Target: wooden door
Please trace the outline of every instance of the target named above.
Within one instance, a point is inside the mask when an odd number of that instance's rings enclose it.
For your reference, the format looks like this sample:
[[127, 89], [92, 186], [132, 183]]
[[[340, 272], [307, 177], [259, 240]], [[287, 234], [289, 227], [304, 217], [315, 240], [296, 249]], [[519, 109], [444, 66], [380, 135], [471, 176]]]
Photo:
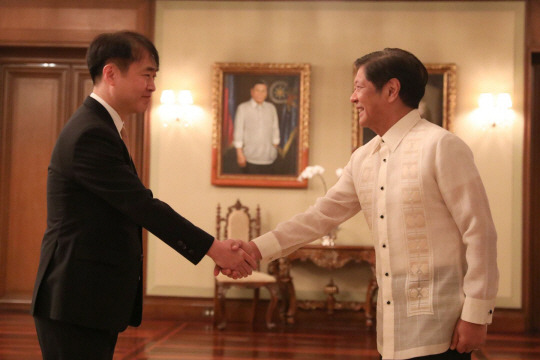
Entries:
[[[85, 49], [58, 49], [0, 48], [0, 211], [0, 308], [27, 308], [30, 302], [39, 260], [41, 242], [46, 226], [46, 189], [47, 169], [55, 142], [61, 130], [71, 115], [91, 92], [93, 87], [84, 59]], [[131, 139], [130, 150], [137, 168], [142, 170], [144, 133], [144, 115], [134, 115], [126, 125]]]
[[67, 120], [72, 101], [73, 88], [70, 83], [73, 79], [73, 64], [68, 63], [35, 61], [34, 59], [23, 59], [26, 61], [0, 61], [1, 79], [0, 97], [2, 102], [0, 124], [1, 133], [0, 142], [2, 153], [0, 160], [0, 224], [0, 302], [11, 304], [29, 303], [37, 270], [41, 241], [46, 225], [46, 189], [47, 169], [51, 153], [58, 135]]
[[2, 297], [14, 302], [28, 296], [37, 270], [36, 258], [39, 259], [40, 240], [45, 228], [46, 220], [46, 206], [45, 197], [47, 166], [56, 137], [64, 119], [66, 106], [65, 96], [66, 84], [69, 74], [69, 66], [61, 65], [54, 67], [47, 67], [37, 64], [10, 64], [2, 66], [2, 108], [2, 158], [1, 162], [2, 174], [2, 237], [8, 240], [4, 244], [5, 257], [2, 262], [5, 268], [5, 284], [2, 290]]

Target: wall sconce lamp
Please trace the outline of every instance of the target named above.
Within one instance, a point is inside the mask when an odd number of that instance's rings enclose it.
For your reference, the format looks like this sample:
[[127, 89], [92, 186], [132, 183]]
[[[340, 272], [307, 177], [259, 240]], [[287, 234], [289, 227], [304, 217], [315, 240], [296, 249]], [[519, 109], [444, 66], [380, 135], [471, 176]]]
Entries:
[[478, 101], [480, 118], [485, 126], [493, 128], [499, 126], [508, 126], [512, 124], [514, 117], [513, 111], [511, 110], [512, 106], [512, 100], [509, 93], [500, 93], [496, 95], [491, 93], [481, 93]]
[[193, 126], [194, 116], [193, 96], [189, 90], [180, 90], [177, 96], [173, 90], [163, 90], [160, 99], [161, 104], [159, 109], [160, 117], [162, 120], [164, 127], [168, 127], [174, 121], [184, 127], [189, 127]]

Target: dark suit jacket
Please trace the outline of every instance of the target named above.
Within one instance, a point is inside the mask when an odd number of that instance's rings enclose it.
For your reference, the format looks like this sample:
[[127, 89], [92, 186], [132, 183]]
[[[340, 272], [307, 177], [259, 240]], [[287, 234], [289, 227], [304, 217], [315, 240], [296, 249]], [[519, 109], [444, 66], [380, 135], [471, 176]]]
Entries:
[[32, 314], [94, 328], [122, 331], [129, 325], [136, 326], [140, 324], [142, 313], [142, 227], [146, 228], [194, 264], [198, 263], [212, 245], [213, 237], [192, 224], [163, 202], [154, 198], [151, 191], [145, 188], [138, 177], [128, 152], [109, 114], [101, 104], [89, 96], [67, 123], [60, 135], [55, 146], [48, 171], [47, 192], [47, 228], [42, 242], [41, 255], [32, 303]]

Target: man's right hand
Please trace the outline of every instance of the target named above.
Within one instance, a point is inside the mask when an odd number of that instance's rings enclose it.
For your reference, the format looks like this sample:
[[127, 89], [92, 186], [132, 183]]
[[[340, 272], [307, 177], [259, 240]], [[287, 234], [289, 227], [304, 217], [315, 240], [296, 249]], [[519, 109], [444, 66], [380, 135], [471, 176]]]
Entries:
[[257, 263], [253, 257], [244, 250], [241, 241], [233, 240], [232, 239], [221, 241], [215, 239], [207, 254], [209, 256], [213, 259], [216, 264], [216, 267], [230, 269], [232, 273], [230, 277], [237, 278], [245, 277], [251, 274], [253, 269], [257, 269]]
[[[258, 261], [263, 257], [254, 242], [244, 242], [239, 240], [235, 241], [236, 240], [231, 240], [231, 247], [232, 251], [241, 249], [251, 256], [254, 260]], [[239, 278], [239, 274], [233, 269], [221, 267], [219, 265], [215, 265], [214, 274], [216, 276], [221, 272], [222, 274], [234, 279]]]

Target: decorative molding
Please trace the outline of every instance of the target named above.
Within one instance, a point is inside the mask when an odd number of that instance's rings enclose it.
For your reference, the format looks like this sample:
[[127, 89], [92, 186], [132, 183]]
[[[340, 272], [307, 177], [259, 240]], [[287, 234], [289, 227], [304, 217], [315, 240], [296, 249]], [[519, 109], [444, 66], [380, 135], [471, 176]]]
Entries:
[[540, 91], [540, 43], [540, 24], [537, 20], [540, 15], [540, 0], [527, 0], [525, 14], [525, 48], [524, 81], [524, 125], [523, 148], [523, 178], [522, 207], [523, 213], [522, 232], [523, 236], [522, 259], [522, 310], [524, 317], [524, 331], [540, 331], [540, 314], [538, 310], [540, 306], [540, 264], [536, 259], [537, 255], [540, 250], [540, 226], [537, 220], [540, 215], [540, 186], [536, 180], [540, 175], [540, 167], [538, 154], [540, 150], [540, 144], [537, 139], [540, 132], [537, 120], [540, 115], [540, 102], [538, 98]]
[[91, 2], [59, 0], [0, 0], [0, 23], [2, 27], [0, 34], [0, 45], [29, 46], [41, 46], [86, 47], [95, 36], [103, 32], [130, 29], [149, 35], [153, 34], [153, 23], [155, 0], [95, 0]]

